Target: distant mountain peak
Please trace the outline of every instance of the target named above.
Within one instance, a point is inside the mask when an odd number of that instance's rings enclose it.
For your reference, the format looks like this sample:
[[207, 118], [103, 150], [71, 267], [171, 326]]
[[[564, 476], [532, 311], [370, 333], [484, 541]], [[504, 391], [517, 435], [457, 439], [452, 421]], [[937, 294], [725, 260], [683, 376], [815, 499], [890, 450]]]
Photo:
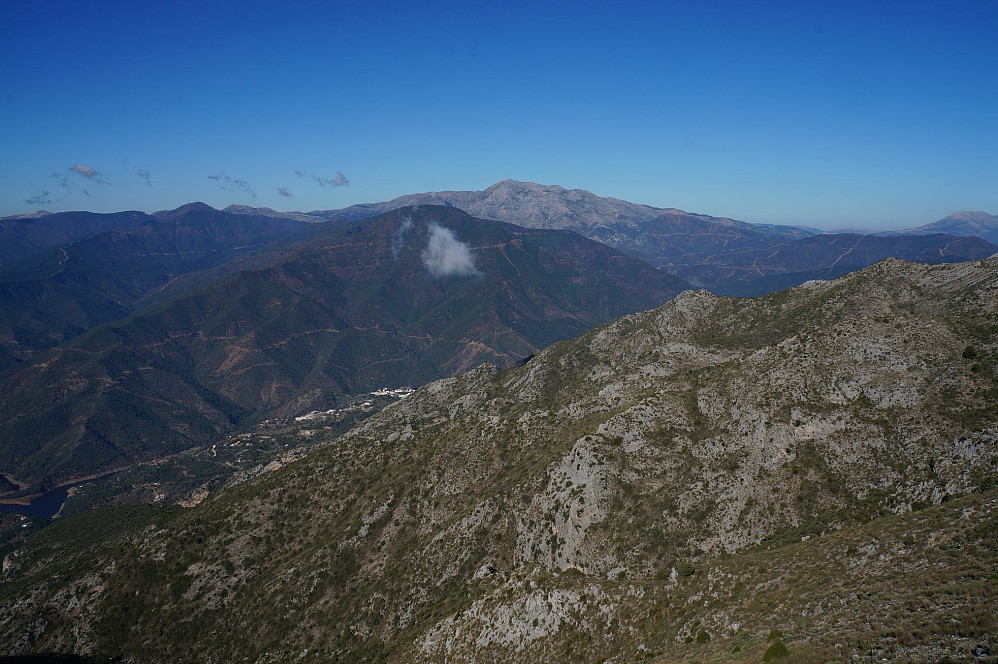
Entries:
[[159, 219], [171, 219], [197, 212], [219, 212], [216, 209], [202, 202], [193, 202], [181, 206], [173, 210], [167, 210], [155, 212], [150, 216]]
[[508, 179], [504, 179], [487, 188], [484, 192], [490, 192], [495, 190], [510, 189], [516, 189], [527, 190], [537, 192], [545, 192], [562, 193], [568, 191], [575, 191], [592, 193], [585, 190], [569, 190], [559, 185], [546, 185], [538, 183]]
[[[759, 294], [814, 278], [829, 278], [891, 255], [928, 262], [966, 260], [990, 254], [994, 246], [966, 240], [956, 241], [940, 236], [932, 240], [909, 237], [866, 241], [855, 234], [837, 238], [812, 228], [741, 221], [673, 208], [661, 208], [598, 195], [586, 190], [503, 178], [482, 191], [442, 191], [411, 194], [385, 202], [356, 205], [344, 209], [312, 212], [310, 218], [356, 220], [408, 206], [433, 204], [457, 207], [480, 219], [492, 219], [531, 228], [569, 230], [608, 245], [666, 271], [675, 273], [692, 283], [728, 294]], [[974, 236], [998, 244], [998, 218], [979, 212], [959, 212], [937, 224], [893, 234]], [[863, 246], [858, 251], [842, 244], [847, 242]], [[742, 290], [746, 283], [758, 281], [750, 290]], [[829, 273], [831, 266], [840, 270]]]
[[256, 207], [238, 204], [231, 204], [222, 210], [227, 213], [246, 214], [273, 215], [277, 215], [282, 214], [269, 207]]
[[992, 221], [996, 219], [996, 217], [984, 211], [972, 211], [966, 210], [964, 211], [956, 211], [947, 216], [945, 219], [953, 219], [963, 221]]
[[191, 202], [193, 203], [186, 204], [176, 208], [175, 212], [207, 211], [217, 211], [216, 209], [205, 203], [201, 202]]
[[324, 221], [325, 219], [309, 214], [297, 211], [280, 212], [268, 207], [256, 207], [237, 204], [233, 204], [226, 207], [223, 211], [227, 213], [286, 219], [290, 219], [314, 223]]
[[0, 218], [0, 221], [31, 220], [44, 217], [52, 214], [53, 213], [43, 210], [39, 210], [34, 212], [7, 216]]
[[998, 217], [983, 211], [975, 211], [966, 210], [954, 212], [939, 221], [914, 228], [905, 230], [900, 232], [911, 234], [946, 233], [959, 236], [975, 235], [992, 243], [998, 243]]

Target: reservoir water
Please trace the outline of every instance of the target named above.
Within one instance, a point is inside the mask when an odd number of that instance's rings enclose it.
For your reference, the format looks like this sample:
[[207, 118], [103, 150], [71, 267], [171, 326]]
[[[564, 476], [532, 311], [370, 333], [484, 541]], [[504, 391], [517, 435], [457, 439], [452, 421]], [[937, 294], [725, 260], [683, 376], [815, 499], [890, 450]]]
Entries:
[[60, 510], [68, 495], [68, 491], [73, 485], [68, 485], [51, 490], [35, 498], [29, 505], [0, 504], [0, 512], [13, 511], [24, 512], [43, 516], [49, 518], [53, 517]]

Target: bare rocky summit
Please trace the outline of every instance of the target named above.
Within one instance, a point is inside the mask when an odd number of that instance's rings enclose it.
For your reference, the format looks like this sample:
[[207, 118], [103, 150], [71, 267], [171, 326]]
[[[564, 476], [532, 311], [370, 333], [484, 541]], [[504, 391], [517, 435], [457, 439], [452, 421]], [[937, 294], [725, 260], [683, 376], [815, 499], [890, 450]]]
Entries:
[[905, 231], [904, 232], [917, 234], [936, 233], [948, 233], [954, 235], [975, 235], [993, 243], [998, 243], [998, 216], [982, 211], [957, 211], [936, 222]]
[[[481, 191], [445, 191], [410, 194], [385, 202], [357, 205], [338, 210], [315, 211], [308, 213], [317, 217], [357, 219], [411, 205], [445, 205], [457, 207], [481, 218], [502, 220], [527, 227], [578, 231], [583, 232], [605, 227], [632, 226], [655, 219], [665, 214], [680, 214], [703, 221], [717, 220], [721, 225], [736, 226], [756, 226], [731, 219], [689, 213], [673, 208], [660, 208], [597, 195], [586, 190], [505, 179]], [[796, 227], [778, 227], [759, 225], [763, 228], [776, 229], [790, 233], [802, 230]]]
[[726, 298], [689, 290], [659, 308], [619, 319], [577, 338], [550, 346], [519, 367], [503, 370], [490, 366], [429, 384], [303, 458], [231, 483], [193, 508], [100, 510], [63, 520], [37, 533], [5, 561], [0, 596], [0, 641], [8, 654], [53, 651], [124, 656], [127, 661], [281, 661], [502, 662], [759, 661], [775, 639], [789, 648], [791, 661], [964, 661], [998, 651], [998, 494], [998, 257], [972, 263], [930, 266], [888, 260], [834, 281], [813, 282], [759, 299]]
[[357, 205], [338, 210], [317, 211], [310, 213], [318, 218], [357, 219], [411, 205], [445, 205], [459, 208], [478, 218], [494, 219], [530, 228], [571, 230], [609, 245], [626, 253], [649, 259], [654, 265], [660, 265], [661, 242], [654, 231], [664, 224], [673, 236], [678, 225], [683, 235], [699, 235], [714, 234], [729, 242], [733, 238], [761, 235], [776, 238], [797, 238], [812, 235], [817, 231], [798, 227], [755, 224], [719, 217], [690, 213], [674, 208], [659, 208], [608, 197], [601, 197], [588, 191], [507, 179], [499, 182], [482, 191], [447, 191], [410, 194], [386, 202]]
[[315, 217], [307, 213], [295, 212], [279, 212], [267, 207], [258, 207], [232, 204], [226, 207], [223, 212], [234, 214], [250, 215], [275, 218], [286, 218], [313, 223], [317, 221]]

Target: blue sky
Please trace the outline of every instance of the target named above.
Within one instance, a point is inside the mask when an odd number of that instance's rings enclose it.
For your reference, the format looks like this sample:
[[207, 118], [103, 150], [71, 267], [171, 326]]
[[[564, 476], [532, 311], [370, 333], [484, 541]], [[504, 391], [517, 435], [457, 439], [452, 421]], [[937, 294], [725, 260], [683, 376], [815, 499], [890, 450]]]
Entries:
[[562, 185], [642, 203], [761, 222], [885, 228], [926, 224], [959, 209], [998, 210], [998, 2], [799, 2], [517, 3], [77, 2], [1, 0], [0, 22], [0, 216], [44, 209], [159, 210], [198, 200], [220, 208], [232, 203], [302, 210], [329, 209], [421, 191], [483, 189], [504, 178]]

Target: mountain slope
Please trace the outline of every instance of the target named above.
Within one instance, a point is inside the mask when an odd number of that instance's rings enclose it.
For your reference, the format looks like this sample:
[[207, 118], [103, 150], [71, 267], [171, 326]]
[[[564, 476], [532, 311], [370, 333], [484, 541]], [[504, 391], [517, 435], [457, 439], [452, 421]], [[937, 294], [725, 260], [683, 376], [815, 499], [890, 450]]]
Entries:
[[[757, 224], [670, 209], [662, 209], [599, 196], [583, 190], [505, 180], [482, 191], [446, 191], [407, 195], [387, 202], [352, 206], [341, 210], [317, 211], [309, 213], [314, 218], [354, 219], [406, 205], [439, 204], [457, 207], [481, 218], [495, 219], [527, 227], [569, 229], [647, 261], [652, 265], [720, 294], [760, 295], [818, 278], [833, 278], [888, 257], [927, 262], [955, 262], [984, 258], [998, 251], [998, 246], [974, 239], [959, 239], [953, 237], [984, 233], [992, 218], [982, 213], [955, 213], [951, 218], [905, 233], [859, 235], [850, 233], [842, 237], [803, 227]], [[233, 211], [252, 211], [233, 206]], [[301, 213], [287, 213], [301, 219]], [[927, 236], [912, 238], [908, 233]]]
[[[179, 276], [205, 269], [270, 246], [284, 244], [316, 229], [311, 225], [291, 220], [223, 213], [202, 204], [192, 204], [153, 216], [128, 216], [129, 222], [141, 222], [125, 230], [106, 230], [48, 249], [42, 249], [0, 268], [0, 348], [11, 356], [25, 358], [35, 352], [74, 337], [95, 326], [127, 316], [142, 299]], [[95, 215], [88, 227], [115, 228], [117, 215]]]
[[982, 238], [992, 243], [998, 244], [998, 216], [992, 215], [982, 211], [958, 211], [936, 222], [900, 232], [912, 234], [945, 233], [958, 236], [967, 236], [974, 235]]
[[8, 375], [0, 390], [0, 469], [34, 486], [61, 482], [215, 440], [244, 420], [330, 406], [339, 395], [422, 383], [488, 362], [508, 366], [554, 341], [578, 335], [617, 316], [660, 304], [686, 287], [682, 281], [570, 232], [529, 230], [475, 219], [454, 208], [419, 208], [350, 224], [330, 224], [315, 238], [301, 242], [263, 267], [210, 283], [124, 321], [95, 329]]
[[42, 249], [53, 247], [101, 232], [130, 230], [139, 227], [148, 221], [148, 215], [137, 211], [103, 214], [80, 211], [48, 214], [38, 217], [9, 217], [0, 219], [0, 265], [4, 265]]
[[[971, 264], [924, 266], [889, 260], [833, 282], [819, 282], [754, 300], [731, 300], [692, 290], [653, 311], [632, 315], [546, 349], [524, 365], [500, 372], [490, 366], [426, 386], [298, 462], [274, 465], [213, 495], [192, 511], [144, 509], [80, 515], [39, 533], [7, 564], [0, 611], [0, 639], [11, 653], [52, 650], [125, 655], [134, 661], [205, 660], [290, 661], [294, 659], [406, 662], [584, 662], [693, 659], [760, 661], [770, 630], [779, 630], [801, 661], [968, 658], [977, 644], [993, 649], [998, 605], [995, 478], [998, 474], [998, 258]], [[102, 542], [104, 523], [115, 526]]]
[[779, 242], [764, 248], [727, 248], [694, 264], [669, 266], [669, 270], [683, 275], [695, 283], [712, 285], [712, 289], [719, 294], [737, 296], [755, 296], [794, 286], [810, 280], [835, 278], [887, 258], [894, 258], [932, 264], [984, 259], [998, 253], [998, 247], [977, 237], [958, 237], [941, 233], [905, 236], [892, 236], [837, 233], [816, 235], [799, 239]]

